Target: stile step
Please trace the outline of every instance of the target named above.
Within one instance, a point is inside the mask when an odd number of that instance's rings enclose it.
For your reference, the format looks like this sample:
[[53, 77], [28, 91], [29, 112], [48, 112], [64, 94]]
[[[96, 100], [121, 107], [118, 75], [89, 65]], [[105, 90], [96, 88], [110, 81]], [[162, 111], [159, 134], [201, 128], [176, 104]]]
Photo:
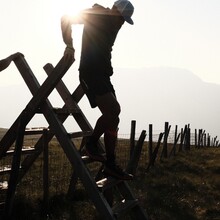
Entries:
[[94, 162], [94, 160], [92, 160], [89, 156], [85, 155], [82, 155], [81, 157], [84, 163], [87, 164]]
[[69, 109], [65, 108], [53, 108], [53, 109], [56, 114], [60, 114], [69, 115], [77, 113], [81, 113], [81, 110], [78, 108]]
[[118, 218], [128, 212], [133, 208], [136, 206], [140, 205], [139, 204], [137, 199], [133, 200], [124, 200], [117, 204], [112, 208], [114, 215]]
[[47, 129], [49, 128], [40, 127], [38, 128], [27, 128], [25, 131], [24, 135], [40, 135], [44, 133], [42, 132], [46, 129]]
[[112, 188], [117, 185], [121, 182], [124, 180], [121, 180], [110, 177], [107, 177], [107, 178], [102, 179], [96, 182], [97, 185], [100, 190], [101, 188], [103, 192], [107, 190]]
[[7, 166], [1, 166], [0, 169], [0, 175], [2, 175], [10, 172], [11, 171], [11, 167]]
[[5, 202], [4, 201], [0, 201], [0, 218], [1, 220], [1, 216], [3, 215], [3, 213], [5, 206]]
[[[27, 148], [22, 148], [22, 154], [30, 154], [37, 151], [35, 149], [34, 147], [25, 147]], [[7, 151], [5, 156], [9, 156], [14, 154], [14, 148], [13, 150], [9, 150]]]
[[[9, 166], [1, 166], [0, 169], [0, 175], [3, 175], [11, 172], [11, 167]], [[21, 170], [21, 165], [20, 168]]]
[[8, 182], [6, 181], [2, 181], [4, 182], [0, 182], [0, 191], [5, 190], [7, 190], [8, 186]]
[[69, 137], [72, 138], [86, 137], [91, 136], [92, 132], [93, 131], [78, 131], [80, 132], [75, 132], [69, 133]]

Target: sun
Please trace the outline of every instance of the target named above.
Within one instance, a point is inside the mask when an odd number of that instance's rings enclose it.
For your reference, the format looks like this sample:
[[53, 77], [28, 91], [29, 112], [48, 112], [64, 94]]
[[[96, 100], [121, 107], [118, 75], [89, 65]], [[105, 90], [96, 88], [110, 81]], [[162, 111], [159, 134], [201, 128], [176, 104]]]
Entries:
[[[56, 34], [60, 36], [60, 22], [61, 18], [63, 15], [76, 16], [84, 9], [91, 7], [94, 3], [93, 1], [89, 0], [59, 0], [53, 1], [55, 0], [50, 0], [50, 14], [52, 17], [50, 18], [52, 21], [55, 26], [56, 24]], [[82, 28], [84, 27], [81, 25], [72, 25], [73, 45], [75, 49], [78, 49], [75, 51], [79, 51], [81, 46]]]
[[82, 10], [86, 8], [90, 7], [90, 6], [92, 2], [91, 0], [55, 0], [57, 1], [52, 0], [53, 7], [54, 13], [57, 17], [60, 17], [64, 15], [64, 14], [73, 15], [73, 16], [76, 15]]

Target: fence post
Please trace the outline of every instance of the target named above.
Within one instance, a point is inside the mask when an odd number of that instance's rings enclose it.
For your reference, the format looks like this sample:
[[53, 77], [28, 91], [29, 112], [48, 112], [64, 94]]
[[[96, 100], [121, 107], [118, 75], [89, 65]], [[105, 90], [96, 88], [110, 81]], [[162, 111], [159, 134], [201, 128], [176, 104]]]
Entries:
[[149, 165], [155, 166], [154, 165], [155, 161], [158, 153], [162, 138], [163, 138], [164, 134], [165, 133], [160, 133], [158, 140], [157, 145], [153, 152], [152, 159], [152, 164]]
[[195, 129], [195, 145], [194, 143], [196, 149], [198, 147], [197, 144], [197, 129]]
[[205, 129], [202, 133], [202, 138], [201, 136], [202, 140], [201, 139], [202, 142], [202, 147], [204, 147], [204, 141]]
[[214, 139], [213, 146], [214, 147], [216, 145], [217, 135]]
[[135, 174], [137, 168], [141, 153], [143, 144], [146, 136], [146, 132], [147, 131], [143, 130], [140, 136], [136, 146], [135, 147], [131, 158], [128, 163], [126, 170], [128, 172], [132, 174]]
[[186, 129], [185, 143], [185, 147], [184, 145], [185, 150], [190, 150], [190, 126], [189, 123]]
[[186, 124], [184, 129], [185, 130], [181, 129], [181, 141], [179, 147], [179, 152], [182, 152], [183, 148], [183, 144], [186, 134], [187, 130], [187, 126]]
[[201, 131], [202, 133], [201, 129], [199, 129], [198, 138], [198, 148], [200, 148], [201, 142]]
[[165, 132], [164, 136], [163, 149], [162, 148], [161, 159], [162, 157], [167, 158], [167, 141], [169, 133], [169, 123], [167, 122], [165, 122], [165, 129], [164, 134]]
[[205, 132], [204, 137], [204, 147], [208, 146], [207, 145], [207, 136]]
[[207, 146], [210, 147], [210, 136], [208, 132], [207, 137], [208, 135], [207, 140]]
[[178, 131], [177, 127], [178, 128], [176, 124], [175, 128], [175, 132], [174, 143], [172, 150], [171, 149], [169, 157], [173, 156], [171, 155], [175, 156], [176, 154], [176, 146], [178, 142], [179, 138], [181, 134], [180, 132], [177, 136], [177, 129]]
[[48, 160], [49, 162], [48, 153], [48, 146], [47, 137], [48, 133], [47, 129], [43, 129], [43, 204], [44, 204], [43, 208], [43, 212], [44, 214], [48, 214], [49, 202], [49, 171]]
[[148, 162], [150, 165], [152, 162], [152, 156], [153, 142], [153, 131], [152, 133], [153, 129], [153, 125], [151, 124], [149, 124], [149, 135], [148, 150], [148, 159], [149, 157]]
[[5, 214], [7, 219], [11, 219], [12, 212], [13, 208], [13, 204], [15, 195], [16, 188], [18, 183], [19, 173], [21, 158], [24, 136], [26, 125], [25, 123], [26, 111], [23, 111], [19, 119], [19, 124], [16, 131], [16, 139], [14, 153], [12, 160], [12, 164], [11, 171], [8, 184], [8, 188], [6, 197], [5, 208]]
[[131, 126], [130, 141], [130, 160], [132, 157], [135, 145], [135, 134], [136, 126], [136, 122], [137, 121], [133, 120], [131, 122]]

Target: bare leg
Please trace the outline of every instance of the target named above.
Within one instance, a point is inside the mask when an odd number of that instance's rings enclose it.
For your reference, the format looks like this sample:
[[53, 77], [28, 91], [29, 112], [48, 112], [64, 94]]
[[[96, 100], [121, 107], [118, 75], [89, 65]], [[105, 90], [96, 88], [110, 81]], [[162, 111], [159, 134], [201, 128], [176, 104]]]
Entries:
[[130, 180], [134, 178], [133, 177], [132, 175], [125, 172], [116, 164], [115, 157], [115, 151], [117, 136], [118, 125], [119, 123], [120, 106], [115, 97], [112, 93], [108, 93], [104, 95], [96, 97], [96, 102], [99, 108], [102, 113], [102, 116], [98, 119], [94, 129], [93, 135], [92, 135], [91, 139], [93, 139], [93, 143], [95, 143], [100, 138], [102, 134], [104, 134], [104, 138], [106, 153], [107, 160], [105, 164], [105, 168], [103, 169], [103, 173], [107, 176], [111, 176], [115, 178], [126, 180]]
[[114, 95], [112, 93], [108, 93], [101, 96], [96, 96], [96, 100], [98, 107], [102, 113], [102, 116], [97, 120], [92, 137], [93, 141], [98, 141], [102, 134], [104, 134], [104, 139], [106, 151], [107, 161], [113, 161], [114, 163], [115, 155], [115, 147], [117, 139], [117, 133], [119, 121], [120, 107], [120, 106]]

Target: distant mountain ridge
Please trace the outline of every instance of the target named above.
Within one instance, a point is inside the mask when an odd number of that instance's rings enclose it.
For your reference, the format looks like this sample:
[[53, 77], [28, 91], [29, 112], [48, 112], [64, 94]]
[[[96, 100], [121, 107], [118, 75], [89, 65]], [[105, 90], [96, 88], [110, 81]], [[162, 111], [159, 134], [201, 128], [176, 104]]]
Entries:
[[142, 124], [151, 123], [159, 125], [163, 130], [163, 123], [166, 121], [179, 125], [183, 125], [189, 122], [195, 128], [202, 128], [216, 135], [220, 134], [220, 125], [217, 123], [220, 122], [219, 107], [218, 97], [220, 97], [220, 85], [203, 82], [198, 76], [185, 69], [165, 67], [159, 67], [157, 68], [127, 69], [116, 69], [113, 83], [114, 82], [119, 99], [121, 101], [122, 107], [125, 106], [124, 112], [133, 109], [133, 113], [128, 113], [123, 117], [136, 119]]
[[[114, 68], [114, 74], [111, 79], [115, 88], [117, 97], [120, 103], [122, 108], [120, 125], [119, 129], [119, 133], [129, 133], [131, 120], [137, 120], [137, 130], [148, 129], [148, 126], [151, 122], [156, 130], [163, 130], [165, 121], [169, 121], [173, 130], [175, 125], [182, 127], [186, 124], [190, 123], [192, 128], [203, 129], [215, 136], [220, 134], [220, 116], [219, 111], [220, 103], [218, 99], [220, 96], [220, 85], [204, 82], [196, 75], [186, 69], [163, 67], [155, 68], [142, 68], [138, 69]], [[20, 113], [29, 101], [32, 96], [24, 83], [17, 85], [12, 85], [5, 87], [0, 87], [1, 112], [0, 117], [0, 127], [10, 127]], [[79, 104], [93, 127], [97, 118], [100, 114], [98, 110], [91, 109], [86, 98]], [[76, 79], [69, 78], [67, 83], [78, 81], [78, 72], [73, 74]], [[45, 120], [38, 119], [39, 126], [44, 126]], [[52, 101], [58, 102], [59, 98]], [[37, 125], [28, 125], [34, 127]]]

